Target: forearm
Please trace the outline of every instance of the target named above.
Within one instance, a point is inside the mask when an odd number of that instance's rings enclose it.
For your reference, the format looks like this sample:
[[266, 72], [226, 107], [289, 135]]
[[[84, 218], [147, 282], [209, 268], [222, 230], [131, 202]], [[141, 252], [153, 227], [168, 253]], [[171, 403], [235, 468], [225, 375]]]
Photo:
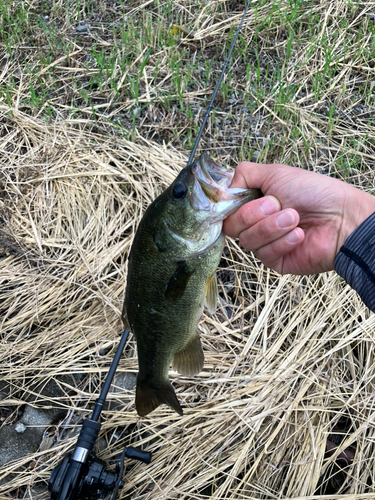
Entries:
[[334, 264], [336, 272], [358, 293], [365, 304], [375, 313], [375, 213], [373, 213], [354, 231], [350, 235], [341, 247], [339, 252], [336, 257]]

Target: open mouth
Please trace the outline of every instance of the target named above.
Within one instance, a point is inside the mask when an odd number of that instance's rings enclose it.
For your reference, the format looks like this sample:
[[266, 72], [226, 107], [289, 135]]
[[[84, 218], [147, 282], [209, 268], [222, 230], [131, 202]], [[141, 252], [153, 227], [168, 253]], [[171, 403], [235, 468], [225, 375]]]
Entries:
[[[258, 189], [229, 188], [234, 174], [219, 165], [206, 154], [208, 153], [203, 153], [195, 162], [192, 168], [192, 172], [200, 188], [196, 190], [201, 207], [207, 210], [204, 206], [211, 205], [210, 210], [215, 213], [221, 214], [221, 218], [224, 218], [237, 208], [251, 199], [259, 198], [262, 194]], [[203, 195], [206, 199], [206, 204], [202, 198]]]
[[227, 191], [233, 177], [233, 174], [219, 165], [206, 154], [208, 153], [203, 153], [196, 161], [192, 169], [194, 176], [198, 182], [207, 198], [213, 203], [217, 203], [226, 197]]

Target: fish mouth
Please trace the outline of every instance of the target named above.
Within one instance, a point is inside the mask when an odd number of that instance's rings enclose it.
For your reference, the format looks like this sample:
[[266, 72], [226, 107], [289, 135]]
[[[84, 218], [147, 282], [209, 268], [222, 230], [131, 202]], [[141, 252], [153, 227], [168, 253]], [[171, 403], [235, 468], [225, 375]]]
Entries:
[[203, 153], [194, 163], [192, 167], [192, 173], [196, 181], [192, 194], [192, 207], [198, 210], [208, 210], [212, 213], [211, 223], [225, 218], [232, 213], [238, 208], [247, 202], [262, 196], [261, 190], [253, 189], [229, 188], [234, 174], [222, 167], [209, 157], [207, 153]]
[[225, 195], [227, 189], [228, 189], [233, 177], [233, 174], [218, 164], [207, 155], [207, 153], [203, 153], [195, 162], [192, 169], [193, 174], [196, 180], [197, 180], [205, 195], [211, 202], [218, 203]]

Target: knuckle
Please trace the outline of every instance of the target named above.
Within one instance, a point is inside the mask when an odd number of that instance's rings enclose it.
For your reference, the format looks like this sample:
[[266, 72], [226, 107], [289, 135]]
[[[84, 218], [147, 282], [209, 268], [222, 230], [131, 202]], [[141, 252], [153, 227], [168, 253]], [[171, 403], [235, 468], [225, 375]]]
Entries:
[[251, 251], [255, 251], [257, 250], [256, 246], [251, 242], [253, 242], [253, 238], [251, 237], [251, 233], [248, 231], [244, 231], [240, 233], [239, 238], [239, 242], [241, 246], [247, 250]]
[[243, 161], [238, 164], [236, 168], [236, 172], [243, 175], [245, 172], [246, 174], [249, 168], [249, 162]]
[[236, 180], [236, 183], [240, 183], [242, 187], [246, 187], [248, 184], [247, 180], [248, 180], [251, 164], [248, 162], [241, 162], [236, 167], [233, 180]]
[[274, 259], [275, 260], [276, 260], [280, 257], [281, 257], [283, 252], [281, 238], [270, 243], [270, 251]]
[[246, 206], [246, 204], [243, 208], [238, 211], [238, 219], [241, 226], [245, 227], [249, 227], [251, 223], [251, 217], [249, 216], [249, 212]]
[[265, 219], [266, 220], [261, 221], [256, 225], [256, 229], [257, 235], [259, 239], [264, 240], [269, 239], [272, 233], [269, 226], [269, 220]]
[[283, 252], [280, 246], [280, 240], [276, 240], [259, 249], [257, 253], [259, 257], [262, 262], [266, 267], [271, 268], [275, 270], [280, 274], [282, 274], [282, 262]]

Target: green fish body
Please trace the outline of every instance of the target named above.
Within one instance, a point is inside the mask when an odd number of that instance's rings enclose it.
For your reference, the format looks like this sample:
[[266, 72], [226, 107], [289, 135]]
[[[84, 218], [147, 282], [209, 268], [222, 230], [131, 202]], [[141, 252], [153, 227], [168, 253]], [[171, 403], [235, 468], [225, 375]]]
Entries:
[[161, 404], [166, 403], [182, 416], [182, 410], [168, 376], [170, 365], [182, 375], [189, 376], [199, 373], [203, 369], [204, 356], [197, 329], [205, 304], [211, 313], [215, 311], [217, 299], [216, 273], [225, 241], [222, 226], [223, 219], [243, 204], [262, 195], [258, 189], [244, 190], [227, 188], [233, 176], [206, 155], [202, 155], [191, 165], [182, 170], [175, 180], [147, 209], [136, 232], [129, 257], [127, 283], [123, 314], [124, 323], [134, 333], [137, 344], [139, 370], [136, 391], [136, 408], [139, 416], [145, 416]]

